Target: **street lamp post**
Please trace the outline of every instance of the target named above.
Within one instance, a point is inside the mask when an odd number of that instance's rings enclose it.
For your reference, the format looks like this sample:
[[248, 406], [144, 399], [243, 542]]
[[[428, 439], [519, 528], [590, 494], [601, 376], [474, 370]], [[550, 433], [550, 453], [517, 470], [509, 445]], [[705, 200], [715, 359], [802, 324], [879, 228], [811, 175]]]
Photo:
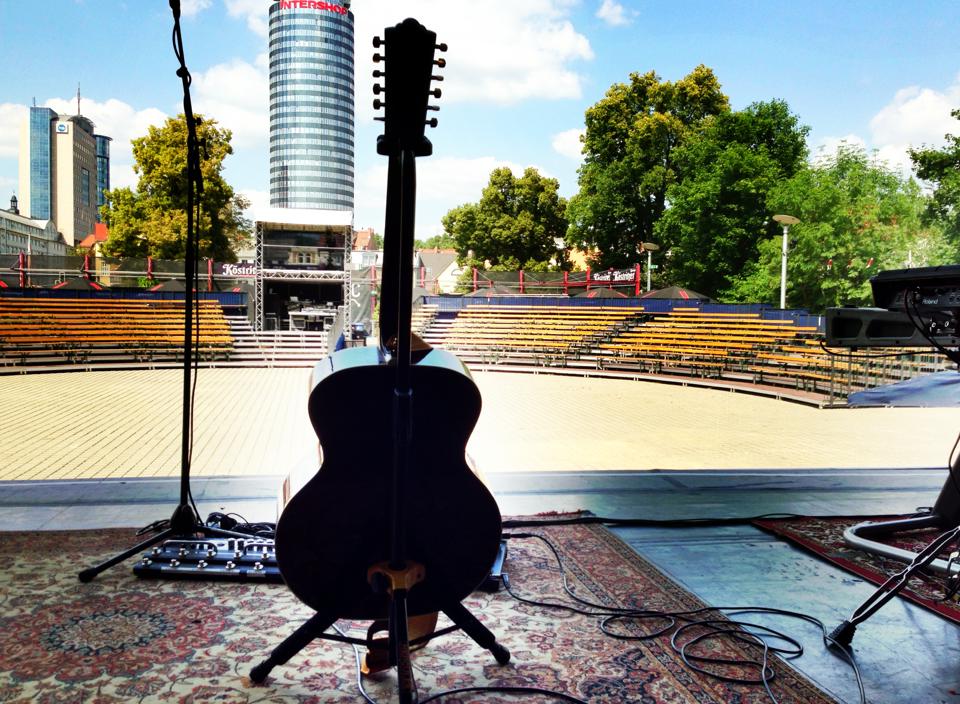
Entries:
[[652, 252], [660, 250], [658, 244], [647, 242], [643, 242], [641, 245], [642, 251], [645, 251], [647, 255], [647, 284], [646, 288], [647, 292], [651, 292], [651, 280], [652, 258]]
[[783, 229], [782, 242], [781, 273], [780, 298], [780, 309], [786, 309], [787, 270], [788, 254], [788, 238], [789, 226], [800, 223], [799, 219], [793, 216], [784, 214], [778, 214], [773, 216], [774, 220], [782, 225]]

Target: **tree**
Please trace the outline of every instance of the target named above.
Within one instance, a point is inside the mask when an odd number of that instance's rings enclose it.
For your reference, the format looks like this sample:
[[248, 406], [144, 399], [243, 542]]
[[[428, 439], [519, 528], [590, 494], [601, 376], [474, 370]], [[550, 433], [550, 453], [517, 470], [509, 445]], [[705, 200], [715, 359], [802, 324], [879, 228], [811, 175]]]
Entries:
[[415, 244], [417, 249], [456, 249], [456, 244], [455, 239], [450, 235], [446, 233], [442, 233], [431, 237], [424, 241], [416, 240]]
[[[816, 311], [839, 305], [868, 305], [873, 301], [868, 279], [880, 270], [903, 268], [909, 257], [917, 266], [936, 265], [951, 261], [951, 248], [941, 226], [924, 222], [923, 216], [928, 201], [917, 183], [870, 159], [862, 148], [841, 145], [835, 155], [803, 168], [792, 177], [772, 190], [768, 199], [768, 212], [794, 215], [802, 221], [790, 228], [787, 307], [803, 307]], [[759, 243], [759, 256], [734, 283], [733, 296], [738, 300], [773, 303], [779, 299], [782, 232], [777, 223], [771, 223], [778, 233]]]
[[663, 81], [653, 72], [631, 74], [629, 84], [619, 83], [612, 86], [601, 100], [585, 112], [586, 131], [583, 141], [585, 158], [579, 172], [579, 193], [571, 198], [568, 214], [571, 224], [567, 242], [572, 246], [594, 252], [593, 263], [602, 268], [627, 266], [637, 260], [638, 244], [652, 239], [655, 224], [665, 210], [667, 189], [683, 177], [674, 158], [675, 151], [706, 117], [729, 111], [729, 105], [712, 70], [700, 64], [687, 76], [674, 83]]
[[[181, 259], [185, 257], [187, 196], [189, 185], [186, 171], [187, 133], [185, 117], [168, 118], [162, 127], [151, 126], [146, 136], [133, 140], [134, 170], [140, 177], [135, 191], [124, 187], [107, 192], [103, 215], [111, 231], [103, 249], [111, 256], [152, 256], [165, 259]], [[217, 127], [217, 122], [197, 116], [203, 179], [203, 194], [198, 232], [200, 256], [223, 261], [236, 261], [236, 251], [249, 241], [251, 224], [243, 212], [250, 203], [230, 187], [221, 175], [224, 159], [232, 152], [230, 131]]]
[[566, 201], [558, 195], [558, 180], [541, 176], [536, 169], [527, 168], [521, 177], [516, 178], [509, 168], [503, 167], [493, 171], [478, 203], [465, 204], [451, 210], [442, 218], [445, 234], [453, 238], [460, 263], [469, 266], [483, 266], [488, 260], [491, 269], [503, 271], [530, 270], [545, 270], [553, 266], [563, 267], [566, 263], [557, 247], [557, 241], [562, 239], [568, 226], [565, 217]]
[[[928, 218], [940, 219], [946, 226], [949, 235], [956, 244], [960, 239], [960, 137], [948, 133], [945, 137], [948, 143], [943, 149], [924, 148], [908, 150], [918, 177], [935, 185], [927, 214]], [[960, 109], [951, 111], [953, 118], [960, 119]]]
[[684, 144], [674, 150], [675, 162], [686, 177], [672, 184], [666, 193], [669, 206], [655, 226], [653, 241], [672, 255], [664, 264], [669, 282], [722, 298], [746, 266], [757, 258], [759, 241], [774, 234], [774, 223], [768, 222], [767, 198], [771, 189], [794, 174], [803, 163], [807, 153], [806, 138], [808, 131], [782, 100], [756, 103], [741, 111], [722, 113], [704, 120], [700, 129], [688, 136]]

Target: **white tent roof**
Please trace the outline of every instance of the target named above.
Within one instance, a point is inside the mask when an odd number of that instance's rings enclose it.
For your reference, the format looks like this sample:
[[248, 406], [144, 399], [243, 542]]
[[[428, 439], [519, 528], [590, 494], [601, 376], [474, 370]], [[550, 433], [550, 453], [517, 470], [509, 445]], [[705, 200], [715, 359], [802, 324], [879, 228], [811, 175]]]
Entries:
[[255, 212], [255, 221], [265, 225], [340, 228], [353, 228], [353, 210], [332, 210], [281, 208], [261, 208]]

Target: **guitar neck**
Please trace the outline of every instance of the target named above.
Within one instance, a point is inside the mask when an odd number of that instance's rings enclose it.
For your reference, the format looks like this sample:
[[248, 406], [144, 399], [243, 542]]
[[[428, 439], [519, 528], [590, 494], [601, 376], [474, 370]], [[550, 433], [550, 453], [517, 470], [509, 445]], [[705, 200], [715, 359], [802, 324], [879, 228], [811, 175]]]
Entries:
[[[408, 151], [401, 151], [389, 156], [384, 245], [384, 259], [381, 286], [381, 297], [379, 323], [381, 348], [395, 354], [397, 358], [409, 359], [409, 343], [411, 330], [416, 179], [414, 154]], [[405, 356], [401, 346], [404, 342], [407, 350]]]

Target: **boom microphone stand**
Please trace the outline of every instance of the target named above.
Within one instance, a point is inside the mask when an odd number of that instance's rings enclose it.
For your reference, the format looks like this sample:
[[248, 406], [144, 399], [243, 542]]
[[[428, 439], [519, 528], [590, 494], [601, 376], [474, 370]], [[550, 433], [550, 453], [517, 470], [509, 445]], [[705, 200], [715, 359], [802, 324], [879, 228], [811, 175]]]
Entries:
[[199, 534], [206, 537], [249, 538], [247, 535], [205, 525], [200, 519], [190, 491], [190, 468], [192, 449], [192, 405], [193, 385], [191, 377], [193, 362], [193, 319], [195, 304], [195, 288], [198, 237], [196, 231], [199, 219], [199, 211], [203, 190], [199, 142], [197, 135], [197, 121], [193, 113], [190, 92], [191, 77], [185, 62], [180, 24], [180, 0], [168, 0], [174, 17], [173, 39], [174, 51], [180, 65], [176, 73], [181, 78], [184, 94], [183, 104], [187, 130], [187, 227], [185, 249], [185, 271], [183, 365], [183, 401], [180, 488], [179, 503], [168, 522], [168, 526], [148, 539], [98, 565], [81, 571], [78, 575], [80, 582], [89, 582], [101, 572], [168, 538], [192, 538]]

